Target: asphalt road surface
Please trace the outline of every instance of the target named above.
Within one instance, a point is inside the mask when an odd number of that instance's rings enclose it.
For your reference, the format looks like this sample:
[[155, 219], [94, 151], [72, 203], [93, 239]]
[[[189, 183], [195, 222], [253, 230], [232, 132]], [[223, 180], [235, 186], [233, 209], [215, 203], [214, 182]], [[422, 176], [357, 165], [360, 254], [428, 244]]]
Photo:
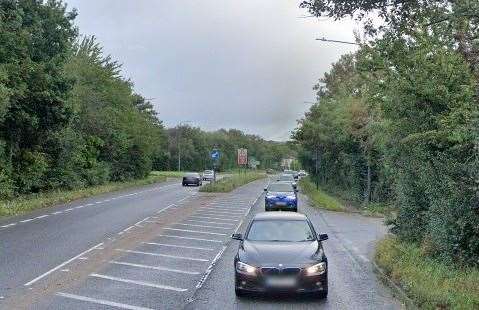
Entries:
[[324, 243], [329, 262], [329, 296], [326, 301], [297, 296], [288, 298], [259, 297], [235, 298], [233, 282], [233, 260], [238, 244], [229, 237], [234, 231], [243, 232], [250, 218], [264, 209], [262, 190], [269, 180], [259, 180], [227, 194], [213, 194], [199, 193], [196, 188], [183, 188], [177, 181], [158, 184], [81, 200], [62, 206], [41, 210], [29, 215], [0, 221], [0, 309], [130, 309], [134, 310], [155, 309], [310, 309], [398, 309], [402, 306], [377, 279], [371, 264], [374, 242], [387, 232], [381, 220], [353, 214], [326, 212], [307, 206], [304, 196], [300, 200], [300, 211], [309, 215], [317, 230], [329, 234], [330, 239]]

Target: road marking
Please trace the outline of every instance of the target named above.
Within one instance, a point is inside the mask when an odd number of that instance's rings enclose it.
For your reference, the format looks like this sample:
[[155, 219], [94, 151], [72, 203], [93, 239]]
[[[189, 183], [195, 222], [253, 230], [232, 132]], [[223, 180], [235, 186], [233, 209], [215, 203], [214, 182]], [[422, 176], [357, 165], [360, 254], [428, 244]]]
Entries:
[[224, 241], [216, 240], [206, 239], [190, 237], [177, 236], [173, 235], [163, 235], [161, 234], [157, 236], [164, 237], [174, 238], [183, 239], [192, 240], [203, 241], [212, 242], [221, 243]]
[[228, 210], [228, 208], [223, 208], [205, 207], [200, 207], [199, 209], [205, 210], [209, 210], [217, 212], [223, 212], [234, 213], [243, 214], [247, 209], [242, 210], [234, 209]]
[[220, 220], [229, 221], [233, 221], [237, 222], [239, 220], [234, 219], [222, 218], [212, 217], [202, 216], [198, 216], [194, 215], [192, 216], [191, 217], [191, 218], [195, 218], [210, 219]]
[[158, 214], [163, 212], [169, 209], [170, 208], [175, 207], [173, 206], [177, 206], [175, 204], [171, 204], [166, 207], [156, 212]]
[[51, 213], [53, 215], [57, 215], [63, 213], [63, 211], [59, 211]]
[[149, 242], [141, 242], [144, 244], [161, 246], [172, 247], [189, 249], [202, 250], [212, 251], [214, 249], [210, 248], [198, 247], [189, 246], [177, 245], [161, 243]]
[[31, 219], [28, 219], [20, 221], [22, 223], [26, 223], [34, 220], [34, 218], [29, 218]]
[[142, 286], [152, 287], [156, 288], [181, 292], [187, 291], [187, 289], [179, 288], [165, 285], [157, 284], [149, 282], [139, 281], [110, 276], [98, 274], [93, 273], [95, 274], [90, 274], [90, 277], [100, 278], [103, 279], [120, 282], [134, 284]]
[[202, 277], [198, 282], [196, 286], [196, 288], [197, 290], [201, 288], [206, 281], [213, 269], [219, 259], [220, 258], [227, 247], [228, 246], [223, 246], [221, 250], [220, 250], [207, 268]]
[[217, 235], [221, 236], [225, 236], [228, 234], [221, 233], [209, 232], [201, 231], [191, 230], [183, 229], [169, 228], [165, 228], [165, 230], [169, 230], [185, 232], [196, 233], [204, 234]]
[[85, 207], [85, 205], [81, 205], [74, 208], [75, 209], [80, 209]]
[[103, 246], [103, 243], [99, 243], [91, 248], [66, 261], [59, 265], [51, 269], [43, 274], [28, 282], [23, 285], [25, 286], [29, 286], [41, 279], [57, 270], [62, 268], [78, 258], [83, 256], [91, 251], [101, 247]]
[[210, 221], [204, 221], [192, 220], [186, 219], [188, 220], [184, 220], [186, 221], [198, 223], [215, 224], [227, 225], [234, 226], [234, 224], [218, 222]]
[[[227, 216], [227, 214], [218, 213], [208, 212], [196, 212], [195, 215], [197, 215], [204, 216], [202, 215], [209, 216], [219, 216], [224, 217], [222, 216]], [[231, 216], [229, 216], [225, 219], [236, 219], [242, 216], [243, 215], [237, 215], [237, 217]]]
[[221, 216], [225, 215], [240, 216], [244, 214], [246, 212], [237, 213], [225, 211], [220, 211], [212, 210], [214, 211], [206, 210], [198, 210], [197, 213], [201, 213], [202, 214], [206, 213], [210, 213], [214, 215], [221, 215]]
[[168, 268], [159, 266], [152, 266], [140, 264], [136, 264], [132, 263], [115, 261], [110, 261], [110, 263], [118, 265], [122, 265], [126, 266], [142, 268], [147, 269], [151, 269], [155, 270], [172, 272], [184, 274], [197, 275], [200, 273], [198, 272], [194, 272]]
[[100, 299], [96, 299], [88, 297], [77, 295], [59, 292], [55, 295], [62, 297], [76, 300], [81, 301], [88, 302], [96, 304], [109, 306], [118, 308], [122, 309], [135, 310], [152, 310], [154, 309], [148, 308], [135, 306], [126, 304], [109, 301]]
[[86, 206], [93, 206], [95, 204], [93, 203], [90, 203], [86, 204]]
[[36, 217], [33, 219], [40, 219], [50, 216], [48, 215], [44, 215]]
[[17, 223], [12, 223], [2, 226], [0, 226], [1, 228], [5, 228], [17, 225]]
[[134, 224], [134, 226], [141, 227], [143, 226], [140, 226], [140, 224], [148, 220], [149, 218], [150, 220], [150, 217], [146, 217], [146, 218]]
[[139, 251], [129, 250], [119, 249], [115, 249], [118, 251], [136, 254], [148, 255], [153, 256], [165, 257], [179, 259], [189, 260], [196, 261], [207, 262], [210, 260], [204, 259], [195, 258], [179, 256], [164, 254], [148, 252]]
[[232, 228], [228, 227], [223, 227], [215, 226], [201, 225], [191, 224], [175, 223], [174, 225], [190, 226], [195, 227], [211, 228], [218, 229], [224, 229], [228, 230]]
[[368, 258], [361, 254], [358, 255], [360, 259], [361, 259], [365, 262], [369, 262], [370, 260]]

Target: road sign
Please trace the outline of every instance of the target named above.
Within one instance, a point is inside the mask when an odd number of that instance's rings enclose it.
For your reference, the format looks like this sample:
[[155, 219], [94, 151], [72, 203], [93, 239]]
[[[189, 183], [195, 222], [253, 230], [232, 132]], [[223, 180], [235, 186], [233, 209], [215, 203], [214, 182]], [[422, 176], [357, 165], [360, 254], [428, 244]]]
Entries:
[[211, 153], [211, 158], [214, 160], [219, 160], [220, 156], [220, 151], [215, 149], [215, 151], [214, 149]]
[[248, 163], [248, 159], [247, 150], [246, 148], [242, 148], [238, 149], [238, 158], [237, 156], [238, 165], [246, 165]]

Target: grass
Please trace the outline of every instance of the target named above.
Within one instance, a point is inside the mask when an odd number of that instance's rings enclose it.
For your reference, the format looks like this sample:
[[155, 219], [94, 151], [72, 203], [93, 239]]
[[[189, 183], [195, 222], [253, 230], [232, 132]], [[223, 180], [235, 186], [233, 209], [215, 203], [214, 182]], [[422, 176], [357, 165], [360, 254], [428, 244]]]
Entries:
[[183, 171], [153, 171], [152, 174], [157, 176], [161, 176], [175, 178], [180, 178], [184, 176], [185, 174], [185, 172]]
[[311, 180], [309, 176], [300, 180], [299, 183], [300, 188], [304, 194], [308, 196], [313, 205], [317, 207], [333, 211], [346, 211], [346, 209], [340, 201], [333, 197], [329, 195], [320, 189], [317, 191], [316, 186]]
[[259, 172], [247, 172], [245, 173], [240, 173], [227, 176], [219, 180], [219, 181], [207, 184], [200, 188], [200, 192], [229, 192], [236, 188], [256, 180], [261, 179], [266, 177], [266, 174]]
[[361, 213], [366, 216], [381, 217], [386, 216], [386, 217], [390, 216], [396, 212], [396, 209], [392, 206], [388, 204], [384, 203], [380, 203], [370, 202], [369, 204], [360, 208]]
[[457, 269], [449, 264], [426, 257], [422, 252], [420, 247], [414, 244], [403, 242], [393, 237], [389, 237], [380, 242], [377, 247], [375, 259], [377, 263], [392, 280], [401, 287], [412, 300], [422, 309], [479, 309], [479, 269], [475, 268], [463, 269]]
[[166, 177], [153, 171], [147, 178], [143, 179], [124, 182], [114, 182], [96, 186], [73, 190], [60, 190], [20, 196], [10, 200], [0, 201], [0, 217], [13, 216], [27, 213], [33, 210], [49, 207], [57, 204], [66, 203], [77, 199], [84, 198], [100, 194], [119, 190], [127, 188], [145, 185], [165, 181]]

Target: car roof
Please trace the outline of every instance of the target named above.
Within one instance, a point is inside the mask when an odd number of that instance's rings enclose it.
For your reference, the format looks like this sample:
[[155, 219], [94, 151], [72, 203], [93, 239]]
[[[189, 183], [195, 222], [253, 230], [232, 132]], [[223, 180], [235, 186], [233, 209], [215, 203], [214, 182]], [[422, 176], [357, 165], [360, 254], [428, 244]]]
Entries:
[[294, 212], [271, 211], [270, 211], [268, 212], [263, 212], [259, 213], [254, 216], [253, 221], [256, 220], [307, 220], [307, 219], [306, 215], [300, 213]]

